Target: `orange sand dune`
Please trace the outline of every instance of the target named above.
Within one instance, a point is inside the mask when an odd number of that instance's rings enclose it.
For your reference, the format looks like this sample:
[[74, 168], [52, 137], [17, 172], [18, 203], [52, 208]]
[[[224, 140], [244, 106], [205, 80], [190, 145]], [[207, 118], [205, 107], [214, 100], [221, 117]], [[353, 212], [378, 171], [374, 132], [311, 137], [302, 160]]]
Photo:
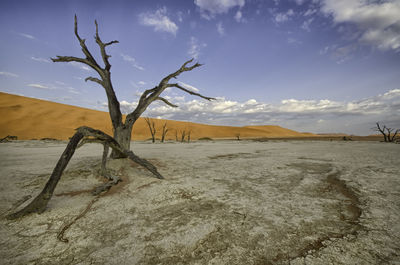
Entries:
[[[109, 134], [112, 134], [112, 130], [110, 118], [108, 113], [104, 112], [36, 99], [13, 95], [0, 92], [0, 138], [4, 137], [8, 135], [18, 136], [18, 139], [39, 139], [44, 138], [67, 139], [74, 134], [74, 129], [83, 125], [99, 129]], [[157, 130], [156, 137], [161, 138], [161, 126], [166, 122], [169, 130], [166, 138], [175, 140], [175, 135], [177, 131], [179, 137], [182, 130], [191, 131], [191, 139], [197, 139], [203, 137], [209, 137], [214, 139], [223, 138], [236, 138], [236, 134], [240, 134], [240, 138], [279, 137], [297, 137], [316, 136], [308, 133], [302, 133], [276, 126], [248, 126], [244, 127], [222, 126], [217, 126], [186, 122], [167, 120], [155, 119], [156, 128]], [[144, 140], [150, 138], [149, 128], [142, 117], [134, 124], [132, 140]]]

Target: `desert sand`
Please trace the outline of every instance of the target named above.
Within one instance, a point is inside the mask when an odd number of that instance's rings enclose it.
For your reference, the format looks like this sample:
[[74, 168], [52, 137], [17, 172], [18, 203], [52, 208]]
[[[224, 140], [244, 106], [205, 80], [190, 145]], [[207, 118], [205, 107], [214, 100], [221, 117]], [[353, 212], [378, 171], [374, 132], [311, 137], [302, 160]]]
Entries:
[[[20, 140], [51, 138], [65, 140], [74, 135], [74, 129], [84, 125], [101, 130], [112, 135], [111, 121], [108, 113], [99, 111], [30, 98], [8, 94], [0, 92], [0, 116], [2, 117], [0, 121], [0, 139], [9, 135], [17, 136]], [[278, 126], [254, 126], [244, 127], [222, 126], [214, 126], [210, 125], [159, 119], [155, 119], [157, 132], [156, 137], [161, 139], [161, 127], [167, 121], [167, 126], [170, 130], [166, 138], [175, 140], [175, 132], [177, 129], [179, 135], [182, 130], [191, 131], [191, 139], [195, 139], [206, 137], [217, 139], [225, 138], [234, 139], [238, 133], [241, 138], [276, 137], [304, 137], [313, 136], [313, 134], [305, 133], [301, 133]], [[135, 124], [133, 128], [132, 140], [145, 140], [151, 137], [148, 127], [143, 118], [140, 118]]]
[[89, 211], [64, 233], [68, 243], [60, 242], [56, 237], [62, 228], [82, 212], [93, 199], [89, 191], [102, 182], [99, 173], [102, 147], [96, 144], [86, 145], [77, 150], [61, 180], [45, 212], [10, 221], [3, 217], [27, 204], [42, 189], [67, 142], [35, 141], [16, 141], [0, 144], [0, 264], [7, 264], [322, 264], [399, 264], [400, 256], [400, 145], [376, 142], [312, 141], [278, 141], [258, 142], [246, 141], [219, 141], [184, 143], [165, 143], [133, 142], [132, 149], [139, 155], [153, 162], [167, 179], [157, 180], [148, 172], [127, 160], [110, 160], [107, 167], [124, 180], [95, 201]]

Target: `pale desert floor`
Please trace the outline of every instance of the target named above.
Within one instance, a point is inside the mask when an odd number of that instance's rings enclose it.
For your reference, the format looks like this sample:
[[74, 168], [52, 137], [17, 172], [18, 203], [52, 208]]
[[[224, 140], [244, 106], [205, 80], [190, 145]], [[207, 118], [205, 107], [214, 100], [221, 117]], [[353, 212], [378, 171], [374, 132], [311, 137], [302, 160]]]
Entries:
[[96, 200], [89, 211], [65, 232], [68, 243], [58, 241], [57, 235], [61, 228], [81, 213], [94, 198], [88, 191], [102, 182], [98, 176], [102, 147], [97, 145], [86, 145], [77, 151], [58, 185], [47, 211], [42, 214], [35, 214], [13, 221], [5, 220], [5, 215], [22, 207], [43, 188], [65, 146], [66, 142], [18, 141], [0, 145], [0, 264], [248, 264], [400, 264], [400, 145], [375, 142], [285, 141], [252, 142], [248, 141], [229, 141], [157, 144], [134, 142], [132, 148], [136, 154], [152, 161], [167, 179], [159, 180], [143, 169], [126, 160], [112, 161], [108, 164], [124, 181]]

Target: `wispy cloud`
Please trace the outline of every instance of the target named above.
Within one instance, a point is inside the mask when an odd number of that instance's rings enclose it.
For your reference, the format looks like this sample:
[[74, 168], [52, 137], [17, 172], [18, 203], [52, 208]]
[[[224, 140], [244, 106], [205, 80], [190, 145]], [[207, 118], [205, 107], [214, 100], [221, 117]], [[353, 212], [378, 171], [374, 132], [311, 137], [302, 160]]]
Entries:
[[10, 72], [0, 72], [0, 76], [1, 75], [9, 77], [18, 77], [18, 75]]
[[176, 35], [177, 31], [178, 31], [178, 27], [167, 15], [167, 11], [166, 7], [162, 7], [164, 8], [157, 9], [154, 13], [143, 13], [139, 15], [139, 21], [142, 25], [149, 26], [153, 27], [155, 31], [158, 31], [170, 33], [174, 35]]
[[242, 16], [240, 10], [245, 4], [245, 0], [195, 0], [194, 2], [200, 9], [203, 18], [209, 19], [214, 18], [216, 15], [226, 13], [231, 9], [236, 7], [240, 8], [239, 9], [240, 14], [236, 13], [235, 18], [240, 20]]
[[121, 53], [120, 55], [124, 61], [131, 63], [133, 67], [137, 68], [137, 69], [142, 71], [145, 70], [144, 67], [140, 66], [136, 61], [136, 59], [128, 55]]
[[37, 57], [33, 57], [32, 55], [31, 59], [35, 61], [41, 62], [50, 63], [50, 60], [43, 58]]
[[327, 15], [331, 15], [335, 23], [350, 23], [357, 26], [359, 33], [359, 42], [366, 43], [375, 46], [383, 50], [400, 50], [400, 1], [396, 0], [377, 1], [361, 0], [321, 0], [322, 4], [321, 11]]
[[310, 26], [314, 19], [313, 17], [310, 18], [304, 21], [301, 27], [303, 29], [309, 32], [311, 31], [311, 30]]
[[217, 30], [220, 36], [224, 36], [225, 34], [225, 30], [223, 26], [222, 22], [219, 22], [216, 24]]
[[87, 65], [77, 62], [69, 62], [69, 64], [75, 67], [85, 71], [89, 71], [87, 72], [91, 71], [91, 67], [90, 69]]
[[29, 34], [23, 33], [16, 33], [19, 35], [25, 38], [32, 39], [32, 40], [37, 38], [35, 38], [35, 37]]
[[41, 89], [53, 89], [48, 86], [40, 84], [28, 84], [27, 86], [36, 88]]
[[274, 21], [277, 23], [282, 23], [287, 21], [291, 18], [290, 17], [294, 15], [294, 11], [291, 9], [290, 8], [287, 12], [283, 13], [276, 13], [274, 17]]
[[235, 17], [234, 17], [237, 22], [242, 22], [243, 20], [243, 16], [241, 10], [238, 10], [235, 15]]
[[196, 38], [195, 37], [191, 37], [189, 44], [189, 46], [188, 55], [192, 57], [193, 58], [197, 59], [199, 56], [202, 48], [206, 47], [207, 46], [205, 43], [199, 42], [200, 41]]
[[178, 83], [184, 87], [185, 88], [191, 91], [197, 92], [201, 91], [199, 89], [191, 85], [184, 83], [180, 81]]

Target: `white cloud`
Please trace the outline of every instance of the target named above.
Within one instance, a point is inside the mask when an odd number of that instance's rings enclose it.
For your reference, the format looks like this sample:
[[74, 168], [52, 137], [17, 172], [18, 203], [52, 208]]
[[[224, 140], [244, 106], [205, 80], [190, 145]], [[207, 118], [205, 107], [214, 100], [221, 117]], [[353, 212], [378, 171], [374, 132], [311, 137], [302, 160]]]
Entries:
[[10, 72], [0, 72], [0, 76], [1, 75], [9, 77], [18, 77], [18, 75]]
[[[242, 8], [245, 4], [245, 0], [195, 0], [194, 2], [200, 9], [203, 17], [207, 19], [210, 19], [215, 17], [216, 15], [226, 13], [232, 8], [237, 7]], [[240, 12], [240, 16], [241, 18], [241, 14]]]
[[90, 69], [87, 65], [77, 62], [69, 62], [69, 64], [73, 66], [82, 70], [89, 71], [87, 72], [91, 71], [91, 67]]
[[147, 82], [142, 81], [139, 81], [138, 84], [142, 86], [147, 84], [145, 83]]
[[303, 23], [301, 27], [303, 29], [309, 32], [311, 31], [310, 26], [311, 23], [313, 22], [314, 18], [310, 18], [305, 21]]
[[50, 60], [43, 58], [37, 57], [33, 57], [32, 55], [31, 59], [35, 61], [41, 62], [50, 63]]
[[222, 22], [220, 22], [216, 24], [217, 30], [220, 36], [224, 36], [225, 34], [225, 30], [222, 24]]
[[326, 14], [331, 14], [335, 23], [350, 23], [355, 24], [360, 32], [360, 41], [377, 47], [383, 50], [400, 50], [400, 1], [398, 0], [375, 1], [365, 0], [321, 0], [322, 4], [321, 10]]
[[178, 31], [178, 27], [167, 15], [167, 11], [166, 7], [165, 7], [157, 9], [154, 13], [143, 13], [139, 15], [139, 20], [142, 25], [149, 26], [153, 27], [155, 31], [167, 32], [176, 35], [177, 31]]
[[291, 37], [290, 36], [287, 40], [288, 43], [290, 44], [299, 45], [303, 43], [301, 41]]
[[197, 38], [193, 37], [191, 37], [189, 44], [190, 46], [188, 52], [189, 56], [190, 56], [195, 59], [196, 59], [199, 57], [201, 49], [207, 46], [205, 43], [200, 43]]
[[182, 86], [187, 89], [195, 92], [199, 92], [200, 90], [197, 88], [188, 84], [184, 83], [180, 81], [178, 83]]
[[287, 21], [291, 18], [290, 17], [294, 15], [294, 11], [291, 9], [290, 9], [285, 13], [279, 13], [275, 14], [275, 15], [274, 19], [276, 23], [282, 23]]
[[310, 16], [316, 13], [317, 11], [317, 9], [310, 9], [312, 8], [309, 9], [302, 15], [306, 16]]
[[18, 35], [19, 35], [26, 38], [31, 39], [37, 39], [35, 37], [29, 34], [23, 33], [18, 33]]
[[[382, 121], [393, 127], [400, 128], [400, 89], [393, 89], [381, 95], [354, 101], [311, 100], [287, 99], [282, 101], [278, 104], [270, 104], [256, 101], [254, 98], [243, 102], [235, 101], [221, 97], [214, 101], [208, 101], [198, 98], [187, 100], [183, 97], [173, 97], [171, 102], [176, 102], [179, 108], [172, 108], [161, 102], [154, 102], [147, 110], [145, 115], [178, 120], [225, 125], [233, 125], [240, 126], [254, 124], [276, 124], [300, 131], [327, 132], [342, 132], [343, 124], [354, 124], [346, 129], [348, 133], [370, 134], [374, 132], [369, 129], [378, 121]], [[134, 109], [136, 102], [122, 104], [130, 111]], [[387, 113], [391, 114], [388, 120]]]
[[136, 61], [136, 59], [128, 55], [121, 53], [120, 55], [124, 61], [126, 61], [132, 64], [133, 67], [137, 68], [137, 69], [142, 71], [145, 70], [144, 67], [140, 66]]
[[241, 22], [242, 20], [242, 14], [241, 10], [238, 10], [235, 15], [235, 17], [234, 17], [237, 22]]
[[53, 89], [45, 85], [37, 84], [28, 84], [29, 87], [32, 87], [40, 89]]

